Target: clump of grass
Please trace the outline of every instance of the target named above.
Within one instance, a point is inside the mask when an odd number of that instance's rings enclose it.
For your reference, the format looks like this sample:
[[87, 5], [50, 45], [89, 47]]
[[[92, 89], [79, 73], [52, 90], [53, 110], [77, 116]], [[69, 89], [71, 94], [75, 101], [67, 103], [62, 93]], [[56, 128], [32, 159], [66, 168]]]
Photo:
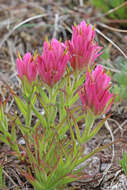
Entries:
[[126, 176], [127, 176], [127, 152], [124, 152], [123, 155], [122, 159], [119, 161], [120, 164]]
[[3, 166], [0, 166], [0, 187], [2, 190], [5, 186], [5, 182], [3, 178]]
[[[127, 1], [125, 0], [108, 0], [110, 1], [104, 0], [91, 0], [91, 3], [98, 8], [102, 10], [102, 12], [106, 13], [107, 12], [111, 9], [113, 9], [117, 7], [118, 7], [118, 9], [117, 9], [108, 15], [110, 18], [115, 19], [127, 19], [127, 13], [126, 15], [127, 11], [127, 7], [125, 2]], [[122, 5], [123, 3], [123, 6], [121, 6], [119, 5]], [[119, 6], [121, 7], [119, 9]]]

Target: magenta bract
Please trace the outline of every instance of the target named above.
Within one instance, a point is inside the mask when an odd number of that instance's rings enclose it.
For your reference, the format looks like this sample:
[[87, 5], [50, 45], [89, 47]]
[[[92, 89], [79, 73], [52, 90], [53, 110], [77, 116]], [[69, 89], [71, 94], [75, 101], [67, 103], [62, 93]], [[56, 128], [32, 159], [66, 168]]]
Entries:
[[23, 59], [19, 56], [16, 61], [18, 73], [20, 78], [23, 79], [24, 77], [25, 75], [26, 77], [27, 78], [29, 82], [31, 82], [35, 80], [36, 80], [37, 72], [37, 65], [34, 60], [33, 55], [32, 57], [31, 53], [27, 52], [29, 53], [26, 53], [23, 57]]
[[74, 26], [72, 28], [73, 30], [72, 37], [71, 41], [66, 41], [66, 45], [68, 46], [68, 49], [70, 57], [70, 61], [71, 65], [74, 70], [80, 70], [83, 68], [88, 66], [88, 63], [90, 66], [93, 62], [94, 64], [95, 59], [101, 54], [100, 49], [101, 51], [102, 47], [98, 46], [94, 39], [95, 37], [95, 32], [94, 28], [92, 28], [89, 24], [87, 25], [84, 20], [80, 23], [80, 25]]
[[86, 81], [85, 81], [83, 89], [80, 90], [79, 93], [80, 98], [85, 110], [86, 112], [89, 107], [93, 112], [95, 115], [100, 115], [100, 114], [108, 112], [113, 102], [114, 96], [109, 91], [111, 78], [106, 74], [101, 65], [100, 65], [96, 67], [95, 71], [92, 71], [92, 73], [88, 72], [86, 74]]
[[50, 43], [46, 41], [44, 43], [42, 56], [38, 56], [37, 63], [38, 61], [38, 71], [40, 76], [43, 80], [46, 83], [50, 86], [52, 87], [55, 83], [59, 81], [63, 75], [64, 74], [66, 65], [69, 58], [68, 56], [65, 52], [65, 48], [64, 44], [60, 42], [55, 39], [52, 39]]

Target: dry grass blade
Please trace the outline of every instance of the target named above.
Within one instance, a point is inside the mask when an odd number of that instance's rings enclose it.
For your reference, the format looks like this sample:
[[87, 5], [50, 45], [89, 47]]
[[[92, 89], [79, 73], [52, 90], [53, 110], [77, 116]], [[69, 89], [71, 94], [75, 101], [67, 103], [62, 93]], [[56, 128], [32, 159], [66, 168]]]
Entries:
[[49, 15], [47, 14], [39, 14], [41, 15], [37, 15], [29, 18], [16, 25], [13, 29], [14, 30], [15, 30], [20, 27], [24, 24], [25, 24], [33, 20], [47, 16]]
[[127, 30], [123, 30], [112, 27], [109, 26], [100, 22], [97, 22], [96, 24], [103, 27], [104, 28], [106, 28], [113, 31], [123, 33], [127, 33]]
[[21, 22], [15, 26], [14, 25], [13, 29], [6, 34], [0, 44], [0, 48], [1, 48], [7, 39], [11, 36], [14, 31], [23, 25], [33, 20], [44, 17], [48, 16], [48, 14], [39, 14], [41, 15], [37, 15], [29, 18]]
[[109, 38], [99, 30], [100, 29], [95, 28], [96, 32], [102, 36], [114, 46], [125, 58], [126, 59], [127, 59], [127, 55], [123, 52], [119, 46], [117, 45]]
[[8, 178], [15, 187], [17, 187], [17, 185], [14, 181], [7, 173], [5, 170], [3, 170], [3, 174]]
[[[103, 180], [104, 178], [107, 174], [113, 163], [115, 155], [114, 145], [113, 141], [114, 143], [115, 141], [114, 140], [114, 136], [112, 132], [111, 127], [109, 125], [108, 121], [105, 121], [105, 125], [107, 130], [108, 130], [110, 134], [112, 139], [112, 143], [113, 143], [112, 146], [112, 157], [111, 162], [108, 167], [104, 170], [103, 175], [99, 182], [99, 185]], [[104, 117], [105, 119], [105, 116]]]
[[4, 73], [0, 72], [0, 81], [1, 81], [6, 84], [9, 83], [9, 78], [7, 74], [2, 74]]
[[127, 118], [122, 124], [118, 125], [117, 124], [118, 128], [115, 128], [117, 129], [113, 132], [114, 134], [117, 133], [117, 132], [120, 128], [121, 133], [121, 137], [123, 137], [124, 130], [123, 127], [126, 126], [127, 122]]
[[116, 19], [110, 20], [112, 19], [106, 19], [105, 22], [108, 23], [115, 23], [116, 25], [116, 23], [120, 24], [123, 23], [127, 23], [127, 19]]

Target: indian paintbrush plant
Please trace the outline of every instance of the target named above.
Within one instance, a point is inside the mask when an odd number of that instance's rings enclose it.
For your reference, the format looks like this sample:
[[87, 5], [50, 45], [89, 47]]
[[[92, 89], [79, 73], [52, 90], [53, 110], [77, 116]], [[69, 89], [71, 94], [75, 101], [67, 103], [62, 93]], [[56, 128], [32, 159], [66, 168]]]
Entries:
[[[73, 26], [73, 32], [71, 41], [67, 41], [63, 43], [54, 39], [49, 42], [48, 40], [44, 42], [43, 51], [40, 56], [36, 51], [35, 56], [28, 52], [22, 58], [18, 52], [17, 67], [18, 75], [22, 82], [22, 97], [18, 96], [9, 86], [9, 89], [23, 117], [16, 115], [11, 116], [6, 113], [6, 102], [1, 102], [0, 107], [0, 140], [8, 145], [12, 150], [14, 155], [22, 162], [26, 164], [26, 170], [17, 165], [17, 167], [21, 173], [36, 190], [55, 190], [64, 188], [69, 182], [75, 181], [83, 176], [82, 168], [78, 169], [78, 166], [84, 162], [94, 154], [109, 146], [109, 144], [97, 148], [88, 154], [84, 154], [84, 144], [86, 143], [97, 134], [106, 120], [109, 116], [94, 124], [96, 119], [107, 113], [113, 103], [114, 95], [110, 93], [111, 83], [110, 84], [111, 79], [101, 65], [96, 66], [95, 60], [102, 52], [99, 50], [103, 49], [95, 41], [95, 29], [83, 21], [78, 25]], [[16, 128], [20, 129], [24, 141], [24, 145], [21, 145], [18, 141], [16, 134]], [[79, 128], [79, 121], [85, 121], [85, 126], [82, 132]], [[9, 120], [11, 120], [11, 129], [9, 129]], [[35, 120], [33, 123], [32, 119], [34, 115]]]

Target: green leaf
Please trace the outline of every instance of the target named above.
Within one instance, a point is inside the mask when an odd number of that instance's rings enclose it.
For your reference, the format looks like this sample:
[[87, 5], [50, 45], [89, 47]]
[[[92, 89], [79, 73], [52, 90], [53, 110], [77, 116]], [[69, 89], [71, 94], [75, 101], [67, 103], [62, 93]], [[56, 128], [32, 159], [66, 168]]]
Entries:
[[0, 166], [0, 188], [3, 189], [5, 188], [5, 183], [3, 177], [3, 168], [4, 167]]
[[50, 113], [51, 113], [49, 118], [48, 119], [49, 124], [50, 122], [50, 125], [55, 127], [55, 120], [57, 112], [57, 110], [56, 106], [52, 106], [50, 109]]
[[72, 142], [71, 141], [73, 148], [74, 155], [77, 151], [76, 150], [76, 141], [73, 130], [72, 125], [71, 119], [70, 119], [67, 108], [66, 107], [67, 115], [67, 120], [70, 131], [71, 138]]
[[80, 165], [82, 163], [93, 156], [94, 155], [99, 152], [102, 151], [102, 150], [107, 148], [113, 144], [117, 143], [120, 141], [118, 140], [116, 141], [115, 141], [111, 143], [109, 143], [105, 145], [99, 147], [95, 149], [91, 152], [84, 156], [85, 157], [81, 156], [83, 157], [77, 161], [77, 165], [76, 166]]
[[76, 95], [73, 96], [69, 103], [69, 106], [72, 106], [79, 98], [79, 96], [77, 92]]
[[59, 98], [58, 106], [59, 108], [59, 119], [60, 117], [59, 121], [60, 119], [60, 123], [66, 115], [66, 112], [64, 106], [65, 106], [64, 103], [64, 92], [60, 92], [60, 94], [58, 98]]
[[100, 55], [101, 58], [107, 61], [110, 57], [110, 53], [108, 48], [106, 47], [104, 48], [103, 49], [103, 54]]
[[33, 105], [34, 105], [37, 99], [37, 96], [35, 95], [33, 96], [31, 101]]
[[82, 86], [85, 80], [85, 74], [84, 72], [81, 76], [78, 72], [78, 75], [75, 76], [75, 79], [73, 89], [73, 94], [75, 91], [76, 90], [81, 86]]
[[88, 140], [94, 137], [99, 131], [103, 125], [110, 115], [108, 116], [98, 123], [97, 126], [93, 129], [89, 135], [87, 140]]
[[47, 94], [46, 93], [42, 88], [43, 87], [38, 87], [39, 92], [41, 96], [41, 97], [45, 103], [46, 104], [50, 103], [49, 102], [49, 99]]
[[14, 124], [11, 128], [11, 140], [14, 142], [16, 142], [16, 135], [15, 130], [15, 126]]
[[48, 107], [49, 106], [45, 104], [45, 103], [41, 98], [41, 96], [40, 98], [38, 94], [39, 103], [40, 102], [46, 113], [47, 114], [49, 114]]
[[69, 109], [70, 108], [66, 108], [67, 114], [70, 115], [71, 119], [72, 118], [74, 125], [77, 138], [78, 142], [81, 143], [80, 132], [79, 127], [75, 118]]
[[127, 176], [127, 153], [125, 152], [124, 152], [122, 157], [124, 157], [120, 160], [119, 161], [119, 162], [123, 169], [126, 176]]
[[32, 109], [37, 117], [40, 121], [42, 125], [42, 127], [48, 127], [47, 123], [45, 119], [37, 110], [34, 105], [32, 105]]
[[5, 136], [1, 134], [0, 135], [0, 141], [5, 143], [5, 144], [9, 145], [9, 143], [6, 137], [7, 136]]
[[27, 108], [26, 119], [25, 118], [26, 123], [26, 127], [30, 127], [31, 126], [32, 112], [32, 108], [31, 104], [32, 102], [30, 100], [27, 104]]
[[89, 139], [89, 135], [91, 131], [92, 126], [93, 128], [93, 122], [94, 124], [95, 117], [91, 110], [89, 109], [87, 109], [87, 113], [85, 119], [85, 125], [86, 123], [85, 128], [83, 134], [81, 138], [81, 141], [82, 143], [87, 141]]
[[23, 115], [24, 117], [25, 118], [26, 118], [27, 112], [27, 105], [25, 105], [23, 101], [16, 95], [13, 95], [15, 100], [17, 104], [19, 109]]

